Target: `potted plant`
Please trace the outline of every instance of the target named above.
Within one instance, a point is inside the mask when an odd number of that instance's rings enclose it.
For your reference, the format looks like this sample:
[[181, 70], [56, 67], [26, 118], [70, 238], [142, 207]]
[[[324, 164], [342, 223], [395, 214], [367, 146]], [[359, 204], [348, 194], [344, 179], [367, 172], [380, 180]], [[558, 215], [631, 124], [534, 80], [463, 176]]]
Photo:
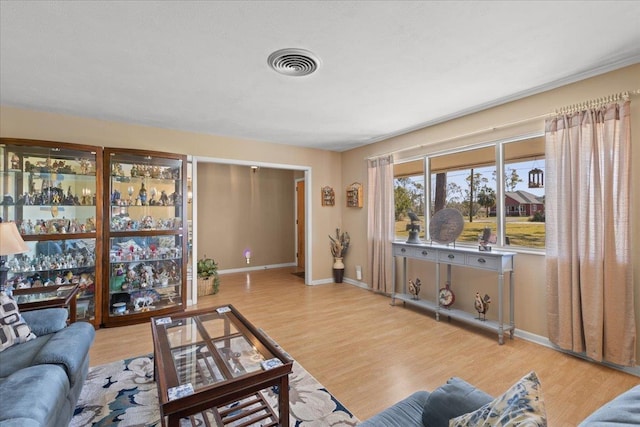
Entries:
[[212, 259], [205, 256], [197, 261], [198, 293], [199, 296], [218, 293], [220, 281], [218, 271], [218, 264]]
[[334, 281], [337, 283], [342, 283], [344, 272], [344, 266], [343, 259], [349, 249], [350, 243], [350, 235], [346, 232], [341, 232], [339, 228], [337, 228], [335, 238], [329, 235], [331, 252], [334, 258], [333, 270], [334, 276]]

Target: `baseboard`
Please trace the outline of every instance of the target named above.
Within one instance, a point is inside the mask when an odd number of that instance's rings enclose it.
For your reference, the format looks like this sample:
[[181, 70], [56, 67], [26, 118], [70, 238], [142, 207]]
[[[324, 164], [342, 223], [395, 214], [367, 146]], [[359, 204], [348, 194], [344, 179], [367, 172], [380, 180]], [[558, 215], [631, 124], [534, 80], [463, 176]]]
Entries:
[[369, 290], [370, 289], [367, 284], [367, 283], [348, 278], [344, 278], [343, 281], [350, 284], [360, 288]]
[[[343, 283], [347, 283], [363, 289], [369, 289], [366, 283], [354, 280], [355, 279], [345, 278], [347, 277], [343, 278]], [[325, 279], [321, 279], [312, 281], [309, 285], [319, 285], [330, 284], [335, 283], [333, 278], [327, 278]]]
[[631, 367], [627, 367], [607, 362], [599, 362], [588, 357], [583, 353], [572, 352], [561, 348], [550, 342], [548, 338], [546, 337], [535, 334], [529, 332], [516, 329], [514, 335], [525, 340], [541, 345], [566, 354], [577, 357], [590, 362], [601, 364], [610, 368], [614, 369], [640, 377], [640, 366], [638, 365]]
[[279, 268], [290, 267], [294, 267], [297, 265], [294, 261], [290, 263], [276, 264], [259, 266], [255, 266], [232, 269], [218, 270], [219, 275], [229, 274], [234, 273], [247, 272], [259, 270], [274, 269]]
[[334, 279], [332, 278], [326, 278], [328, 279], [324, 279], [314, 280], [309, 283], [309, 285], [313, 285], [313, 286], [317, 285], [321, 285], [334, 283]]

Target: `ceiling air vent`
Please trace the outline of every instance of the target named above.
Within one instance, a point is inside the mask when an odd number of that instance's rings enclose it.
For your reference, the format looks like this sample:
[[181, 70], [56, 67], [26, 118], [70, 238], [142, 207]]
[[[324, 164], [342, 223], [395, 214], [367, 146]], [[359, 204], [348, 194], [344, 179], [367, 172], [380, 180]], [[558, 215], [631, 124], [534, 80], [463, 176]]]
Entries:
[[312, 53], [304, 49], [288, 48], [273, 52], [268, 58], [268, 65], [277, 72], [289, 76], [303, 76], [308, 75], [316, 71], [319, 65], [319, 59]]

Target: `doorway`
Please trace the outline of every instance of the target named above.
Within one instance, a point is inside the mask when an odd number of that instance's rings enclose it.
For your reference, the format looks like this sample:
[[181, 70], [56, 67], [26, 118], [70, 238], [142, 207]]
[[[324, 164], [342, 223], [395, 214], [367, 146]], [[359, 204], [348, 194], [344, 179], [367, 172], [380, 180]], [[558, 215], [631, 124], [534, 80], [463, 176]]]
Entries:
[[305, 211], [305, 179], [297, 179], [296, 182], [296, 249], [297, 266], [303, 273], [305, 268], [305, 228], [306, 224], [305, 219], [306, 218]]
[[[289, 265], [302, 265], [300, 270], [304, 272], [303, 280], [308, 284], [307, 279], [312, 277], [313, 266], [311, 261], [313, 257], [312, 238], [310, 234], [312, 225], [311, 210], [311, 192], [306, 192], [306, 187], [312, 185], [311, 167], [307, 166], [247, 161], [241, 160], [193, 156], [192, 161], [192, 172], [193, 176], [192, 191], [194, 195], [192, 203], [192, 218], [193, 230], [192, 271], [196, 271], [196, 262], [199, 256], [198, 232], [198, 217], [197, 212], [198, 198], [194, 196], [198, 194], [197, 167], [198, 163], [216, 163], [224, 165], [249, 166], [257, 166], [261, 168], [267, 168], [282, 169], [302, 172], [305, 177], [295, 179], [295, 187], [298, 188], [298, 180], [301, 184], [300, 200], [294, 195], [295, 211], [292, 216], [297, 217], [298, 206], [302, 207], [300, 213], [301, 217], [294, 228], [295, 239], [294, 250], [303, 256], [300, 260], [297, 256]], [[190, 305], [197, 303], [197, 282], [191, 282]], [[231, 268], [224, 271], [229, 273], [239, 271], [245, 271], [257, 268], [255, 267], [247, 268]]]

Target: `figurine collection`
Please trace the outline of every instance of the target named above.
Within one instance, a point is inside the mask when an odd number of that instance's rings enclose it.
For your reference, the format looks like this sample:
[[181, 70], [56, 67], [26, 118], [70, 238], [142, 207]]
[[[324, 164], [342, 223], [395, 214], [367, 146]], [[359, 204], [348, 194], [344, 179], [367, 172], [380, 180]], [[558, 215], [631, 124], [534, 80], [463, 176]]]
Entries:
[[155, 219], [149, 215], [142, 216], [141, 220], [134, 220], [128, 216], [124, 215], [125, 216], [114, 216], [111, 220], [111, 231], [126, 231], [149, 230], [171, 230], [180, 229], [182, 226], [182, 218], [173, 218]]
[[39, 219], [32, 221], [31, 219], [23, 220], [17, 220], [16, 223], [22, 235], [58, 234], [95, 232], [96, 228], [96, 222], [94, 217], [89, 217], [83, 223], [78, 219], [51, 219], [49, 220]]
[[111, 265], [111, 291], [130, 291], [160, 287], [166, 287], [172, 284], [179, 284], [181, 280], [181, 275], [175, 263], [171, 261], [165, 261], [153, 263], [135, 263], [127, 265], [123, 264], [124, 263]]
[[[42, 151], [34, 151], [35, 155], [27, 155], [25, 151], [9, 152], [6, 173], [9, 191], [0, 193], [0, 204], [5, 215], [12, 216], [20, 233], [24, 236], [30, 248], [29, 253], [10, 256], [3, 267], [0, 290], [7, 290], [73, 285], [79, 287], [78, 297], [89, 297], [95, 293], [96, 256], [95, 250], [96, 236], [76, 236], [83, 233], [95, 233], [97, 229], [96, 210], [102, 200], [96, 191], [101, 188], [96, 179], [96, 162], [88, 159], [75, 158], [69, 152], [58, 154], [64, 159], [46, 158]], [[162, 230], [166, 236], [145, 237], [145, 233], [130, 239], [110, 235], [111, 248], [108, 252], [109, 267], [105, 266], [105, 275], [109, 276], [108, 288], [110, 313], [118, 315], [152, 310], [162, 298], [174, 305], [174, 297], [179, 299], [183, 278], [183, 246], [177, 244], [183, 239], [172, 235], [168, 230], [180, 230], [183, 226], [183, 219], [179, 217], [183, 203], [182, 186], [182, 162], [171, 161], [173, 165], [180, 163], [180, 167], [111, 162], [111, 182], [104, 184], [105, 207], [104, 220], [109, 222], [111, 232]], [[82, 310], [93, 310], [93, 299], [84, 298], [82, 307], [78, 299], [78, 318]], [[43, 291], [23, 291], [17, 293], [26, 298]], [[149, 207], [174, 207], [170, 209], [135, 209], [134, 206]], [[41, 238], [36, 236], [76, 234], [72, 236]], [[5, 281], [4, 266], [8, 270]]]
[[[180, 169], [176, 168], [164, 167], [155, 165], [133, 164], [129, 173], [131, 177], [148, 177], [156, 179], [180, 179]], [[118, 163], [113, 163], [111, 166], [111, 175], [117, 177], [125, 177], [126, 175], [122, 164]]]

